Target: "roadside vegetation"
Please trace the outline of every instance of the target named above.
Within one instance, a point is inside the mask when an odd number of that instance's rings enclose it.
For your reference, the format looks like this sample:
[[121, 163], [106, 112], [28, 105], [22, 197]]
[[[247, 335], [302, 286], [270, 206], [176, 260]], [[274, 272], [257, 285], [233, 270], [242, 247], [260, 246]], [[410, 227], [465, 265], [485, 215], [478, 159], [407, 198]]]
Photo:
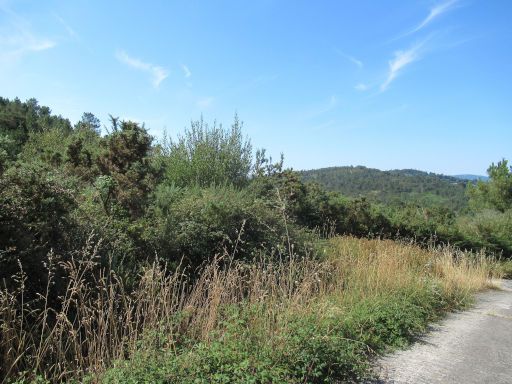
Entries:
[[496, 260], [510, 254], [511, 172], [505, 160], [489, 168], [490, 182], [468, 187], [468, 210], [464, 212], [378, 205], [365, 199], [348, 197], [302, 180], [301, 176], [268, 156], [263, 149], [255, 151], [242, 133], [242, 124], [236, 116], [230, 128], [197, 120], [178, 137], [155, 140], [142, 125], [112, 117], [102, 136], [100, 120], [88, 112], [74, 125], [33, 100], [0, 100], [0, 382], [188, 383], [277, 382], [285, 383], [355, 381], [367, 376], [370, 359], [388, 349], [403, 346], [443, 312], [468, 305], [474, 292], [489, 286], [492, 278], [508, 274], [510, 265]]
[[[392, 348], [402, 347], [445, 311], [462, 308], [471, 303], [472, 293], [491, 286], [490, 278], [500, 276], [494, 263], [483, 255], [463, 252], [447, 247], [421, 248], [413, 244], [392, 241], [336, 237], [324, 243], [325, 255], [321, 260], [293, 255], [285, 260], [265, 258], [249, 263], [235, 260], [227, 254], [213, 260], [193, 279], [181, 269], [172, 272], [156, 263], [143, 269], [135, 286], [128, 292], [121, 279], [109, 269], [99, 267], [94, 247], [86, 248], [80, 261], [72, 261], [65, 265], [67, 287], [55, 310], [48, 306], [49, 297], [42, 297], [43, 305], [26, 301], [20, 309], [12, 305], [23, 292], [24, 276], [18, 275], [19, 291], [2, 292], [0, 307], [3, 323], [3, 368], [20, 374], [28, 381], [35, 379], [52, 382], [64, 380], [109, 383], [269, 383], [286, 383], [356, 381], [369, 376], [370, 359]], [[48, 282], [53, 283], [53, 272], [50, 266]]]

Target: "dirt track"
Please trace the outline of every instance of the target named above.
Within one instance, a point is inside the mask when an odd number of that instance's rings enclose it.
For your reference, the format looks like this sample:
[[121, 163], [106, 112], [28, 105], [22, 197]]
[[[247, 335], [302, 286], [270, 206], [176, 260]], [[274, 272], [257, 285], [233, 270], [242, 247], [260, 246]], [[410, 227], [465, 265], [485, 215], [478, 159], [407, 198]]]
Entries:
[[492, 290], [479, 294], [475, 306], [468, 311], [450, 314], [445, 320], [433, 326], [429, 332], [409, 349], [382, 358], [377, 369], [380, 379], [373, 383], [487, 383], [512, 383], [512, 280], [501, 281], [501, 290]]

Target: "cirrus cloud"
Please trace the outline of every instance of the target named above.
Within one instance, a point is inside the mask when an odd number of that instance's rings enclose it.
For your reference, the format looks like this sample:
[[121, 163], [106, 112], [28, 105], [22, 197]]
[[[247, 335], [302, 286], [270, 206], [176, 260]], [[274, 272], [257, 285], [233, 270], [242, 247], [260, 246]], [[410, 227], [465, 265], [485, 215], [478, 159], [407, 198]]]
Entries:
[[151, 82], [154, 88], [158, 88], [162, 81], [168, 77], [169, 73], [165, 68], [145, 62], [137, 58], [135, 58], [129, 55], [123, 50], [116, 51], [116, 58], [122, 63], [132, 68], [145, 72], [149, 74], [151, 78]]
[[410, 49], [403, 51], [395, 51], [393, 59], [389, 61], [388, 65], [389, 65], [387, 76], [385, 81], [381, 84], [380, 88], [381, 92], [386, 91], [391, 83], [395, 80], [399, 73], [407, 66], [416, 61], [420, 59], [420, 51], [424, 43], [420, 43], [413, 45]]
[[30, 53], [45, 51], [58, 45], [54, 40], [41, 36], [33, 31], [29, 22], [9, 8], [4, 4], [0, 3], [0, 13], [3, 13], [6, 17], [7, 22], [4, 26], [0, 26], [0, 63], [14, 63], [23, 56]]

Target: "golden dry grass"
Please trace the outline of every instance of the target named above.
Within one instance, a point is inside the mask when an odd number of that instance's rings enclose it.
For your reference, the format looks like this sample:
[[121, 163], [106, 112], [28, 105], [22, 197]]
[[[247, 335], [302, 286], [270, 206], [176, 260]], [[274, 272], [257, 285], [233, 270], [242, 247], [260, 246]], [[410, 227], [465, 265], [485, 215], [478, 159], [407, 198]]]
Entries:
[[420, 284], [426, 278], [436, 279], [447, 291], [463, 291], [469, 294], [492, 286], [492, 278], [501, 278], [500, 273], [495, 269], [496, 261], [482, 253], [464, 252], [448, 246], [430, 247], [426, 249], [410, 243], [387, 240], [373, 240], [346, 237], [332, 239], [333, 248], [330, 259], [335, 263], [342, 265], [337, 268], [343, 269], [350, 280], [350, 290], [358, 292], [362, 295], [371, 295], [383, 291], [387, 292]]

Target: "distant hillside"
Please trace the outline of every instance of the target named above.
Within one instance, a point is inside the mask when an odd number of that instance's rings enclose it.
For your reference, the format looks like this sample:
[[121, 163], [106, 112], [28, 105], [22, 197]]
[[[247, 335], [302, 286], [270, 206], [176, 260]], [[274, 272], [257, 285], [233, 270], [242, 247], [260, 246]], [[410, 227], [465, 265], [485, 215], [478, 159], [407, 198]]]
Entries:
[[465, 174], [461, 174], [463, 175], [454, 175], [453, 177], [457, 178], [458, 179], [464, 180], [477, 181], [479, 180], [484, 181], [488, 181], [490, 177], [481, 175]]
[[455, 177], [409, 169], [385, 171], [359, 166], [346, 166], [342, 167], [334, 167], [303, 171], [300, 172], [304, 180], [316, 182], [331, 190], [340, 192], [345, 195], [355, 197], [365, 197], [371, 200], [386, 203], [414, 202], [426, 206], [440, 205], [453, 209], [462, 209], [467, 203], [465, 192], [467, 180], [462, 180]]

